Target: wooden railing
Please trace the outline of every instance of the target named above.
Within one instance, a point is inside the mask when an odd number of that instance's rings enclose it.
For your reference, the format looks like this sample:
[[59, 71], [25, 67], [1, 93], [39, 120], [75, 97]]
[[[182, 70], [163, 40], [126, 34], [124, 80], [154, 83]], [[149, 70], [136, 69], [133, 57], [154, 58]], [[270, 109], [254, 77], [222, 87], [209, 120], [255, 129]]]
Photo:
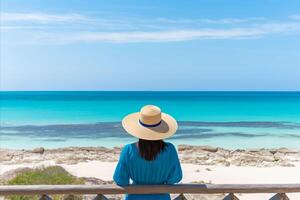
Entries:
[[287, 200], [289, 199], [286, 193], [300, 193], [300, 184], [178, 184], [174, 185], [133, 185], [125, 187], [122, 187], [114, 185], [13, 185], [0, 186], [0, 196], [17, 195], [39, 195], [41, 196], [40, 200], [51, 200], [51, 195], [56, 194], [96, 194], [94, 200], [103, 200], [108, 199], [103, 195], [112, 194], [156, 194], [163, 193], [180, 194], [174, 199], [178, 200], [182, 200], [186, 199], [183, 193], [204, 194], [215, 194], [219, 193], [224, 194], [229, 194], [222, 200], [239, 200], [233, 193], [276, 193], [268, 200]]

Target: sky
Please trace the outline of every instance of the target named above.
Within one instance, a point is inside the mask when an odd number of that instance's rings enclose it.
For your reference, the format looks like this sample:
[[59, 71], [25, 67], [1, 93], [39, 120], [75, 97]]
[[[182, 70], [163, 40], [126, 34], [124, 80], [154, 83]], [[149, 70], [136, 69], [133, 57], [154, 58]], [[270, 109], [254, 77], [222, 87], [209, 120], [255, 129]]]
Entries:
[[191, 0], [187, 1], [167, 0], [162, 1], [126, 0], [91, 0], [87, 1], [77, 0], [1, 0], [0, 18], [1, 22], [0, 39], [0, 87], [2, 91], [64, 90], [124, 90], [163, 91], [167, 90], [192, 91], [300, 91], [300, 0], [253, 0], [249, 1], [233, 0]]

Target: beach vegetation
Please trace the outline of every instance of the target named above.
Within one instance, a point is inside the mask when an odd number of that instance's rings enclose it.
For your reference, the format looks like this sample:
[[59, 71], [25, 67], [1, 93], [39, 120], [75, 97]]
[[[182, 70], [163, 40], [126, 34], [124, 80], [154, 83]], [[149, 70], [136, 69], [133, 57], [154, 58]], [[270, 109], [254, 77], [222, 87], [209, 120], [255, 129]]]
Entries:
[[[73, 176], [69, 173], [62, 167], [58, 166], [49, 166], [49, 167], [34, 169], [29, 170], [16, 175], [16, 176], [7, 182], [8, 185], [55, 185], [76, 184], [84, 184], [84, 179]], [[10, 200], [38, 200], [40, 196], [36, 195], [32, 196], [26, 195], [14, 195], [7, 198]], [[82, 198], [81, 196], [69, 195], [53, 195], [52, 198], [54, 200], [81, 200]]]

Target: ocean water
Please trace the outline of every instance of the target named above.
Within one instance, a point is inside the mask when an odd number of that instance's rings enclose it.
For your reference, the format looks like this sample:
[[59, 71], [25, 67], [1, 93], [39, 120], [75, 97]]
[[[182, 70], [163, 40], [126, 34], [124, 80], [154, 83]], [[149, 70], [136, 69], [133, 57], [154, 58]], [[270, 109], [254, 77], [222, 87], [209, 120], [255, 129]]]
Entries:
[[109, 147], [120, 146], [137, 140], [124, 132], [120, 122], [124, 116], [132, 112], [137, 112], [143, 105], [152, 104], [161, 107], [162, 111], [171, 114], [179, 121], [179, 129], [175, 136], [167, 140], [177, 144], [210, 145], [233, 149], [240, 148], [265, 148], [286, 147], [300, 149], [300, 92], [0, 92], [0, 148], [9, 148], [27, 149], [41, 146], [49, 148], [72, 146], [104, 146]]

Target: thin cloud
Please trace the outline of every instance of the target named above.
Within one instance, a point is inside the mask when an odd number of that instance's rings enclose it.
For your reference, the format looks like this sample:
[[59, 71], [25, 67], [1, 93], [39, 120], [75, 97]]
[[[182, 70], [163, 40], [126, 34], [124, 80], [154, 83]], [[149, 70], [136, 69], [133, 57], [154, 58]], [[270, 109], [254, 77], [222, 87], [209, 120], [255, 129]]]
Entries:
[[16, 26], [4, 25], [5, 26], [1, 25], [0, 28], [1, 31], [15, 31], [34, 30], [32, 31], [41, 30], [45, 30], [45, 27], [43, 26], [18, 26], [20, 25]]
[[288, 17], [291, 19], [296, 20], [300, 20], [300, 15], [292, 15]]
[[37, 13], [1, 13], [1, 21], [4, 22], [24, 22], [43, 23], [48, 23], [67, 22], [71, 22], [78, 21], [87, 20], [89, 19], [85, 16], [77, 14], [55, 14]]
[[49, 35], [49, 34], [45, 37], [40, 37], [41, 41], [49, 41], [61, 43], [88, 42], [111, 42], [122, 43], [145, 42], [163, 42], [186, 41], [190, 40], [211, 39], [229, 39], [248, 38], [261, 37], [266, 35], [299, 32], [300, 30], [300, 23], [271, 23], [248, 28], [240, 28], [218, 29], [203, 29], [191, 30], [151, 31], [129, 32], [94, 32], [86, 33], [64, 34], [63, 33], [64, 37], [60, 37], [57, 35]]
[[194, 23], [201, 24], [235, 24], [240, 23], [255, 22], [264, 20], [264, 18], [256, 18], [252, 17], [254, 18], [246, 18], [242, 19], [234, 18], [213, 19], [192, 19], [180, 18], [176, 19], [164, 18], [157, 18], [156, 20], [163, 23], [178, 24], [196, 24]]
[[234, 18], [212, 19], [201, 19], [195, 18], [197, 19], [181, 18], [174, 19], [168, 18], [163, 18], [163, 17], [151, 19], [131, 18], [125, 18], [125, 20], [99, 19], [84, 15], [78, 14], [53, 14], [37, 12], [27, 13], [8, 13], [0, 13], [2, 23], [3, 22], [22, 22], [47, 23], [66, 22], [83, 21], [90, 22], [90, 21], [106, 23], [117, 23], [115, 24], [121, 23], [132, 22], [140, 24], [147, 23], [147, 24], [152, 23], [157, 23], [157, 22], [169, 24], [192, 24], [199, 23], [206, 24], [204, 23], [221, 24], [228, 24], [243, 23], [263, 20], [265, 18], [259, 18], [257, 17], [240, 19], [238, 18]]
[[[288, 16], [290, 20], [275, 23], [263, 18], [249, 18], [239, 19], [235, 18], [213, 19], [188, 19], [182, 18], [178, 19], [160, 18], [147, 19], [143, 18], [132, 18], [114, 19], [100, 18], [76, 14], [57, 14], [35, 13], [1, 13], [1, 22], [6, 22], [0, 26], [2, 32], [14, 32], [18, 34], [26, 35], [26, 41], [32, 41], [32, 43], [42, 43], [59, 44], [79, 42], [112, 42], [121, 43], [144, 42], [169, 42], [208, 39], [217, 39], [254, 38], [275, 34], [290, 34], [299, 33], [300, 29], [300, 22], [297, 21], [299, 15]], [[15, 22], [24, 22], [20, 23], [15, 24]]]
[[237, 29], [223, 30], [203, 29], [205, 30], [179, 30], [167, 31], [145, 32], [117, 32], [105, 33], [101, 32], [97, 33], [88, 33], [78, 34], [72, 37], [70, 37], [65, 41], [71, 41], [69, 42], [76, 41], [96, 41], [119, 42], [123, 43], [132, 42], [162, 42], [181, 41], [201, 39], [215, 39], [226, 38], [241, 37], [257, 35], [257, 33], [249, 32], [249, 30]]

